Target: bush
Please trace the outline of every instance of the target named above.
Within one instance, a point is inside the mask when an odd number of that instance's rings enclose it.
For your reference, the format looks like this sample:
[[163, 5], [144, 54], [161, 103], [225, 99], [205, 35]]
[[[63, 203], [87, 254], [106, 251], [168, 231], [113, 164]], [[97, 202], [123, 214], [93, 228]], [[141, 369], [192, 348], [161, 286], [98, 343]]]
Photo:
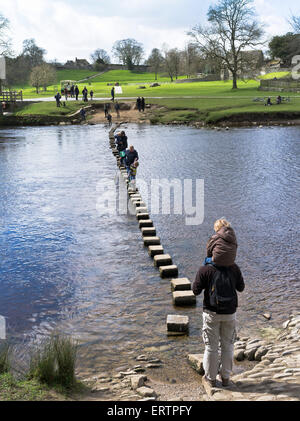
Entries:
[[69, 389], [75, 384], [75, 367], [77, 351], [77, 345], [72, 339], [62, 335], [52, 335], [51, 338], [45, 341], [42, 346], [34, 355], [31, 360], [29, 373], [29, 377], [34, 378], [49, 385], [57, 384]]
[[10, 368], [10, 364], [9, 359], [10, 348], [8, 344], [3, 344], [5, 345], [0, 348], [0, 374], [3, 374], [9, 372]]

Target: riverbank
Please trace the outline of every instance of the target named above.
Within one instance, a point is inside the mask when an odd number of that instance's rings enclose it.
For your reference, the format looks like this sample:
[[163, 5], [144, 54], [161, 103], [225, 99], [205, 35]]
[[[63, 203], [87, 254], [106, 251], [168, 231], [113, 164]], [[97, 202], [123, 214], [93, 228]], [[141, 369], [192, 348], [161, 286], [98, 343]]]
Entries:
[[[144, 112], [139, 112], [136, 107], [135, 101], [120, 101], [120, 112], [119, 117], [115, 111], [112, 103], [110, 100], [112, 123], [139, 123], [173, 125], [187, 125], [197, 128], [232, 127], [281, 126], [294, 126], [300, 124], [300, 102], [296, 98], [290, 103], [285, 103], [278, 106], [265, 107], [262, 103], [251, 103], [249, 98], [173, 98], [167, 99], [153, 99], [148, 102]], [[55, 102], [37, 102], [23, 105], [21, 109], [0, 117], [0, 126], [12, 127], [19, 126], [73, 125], [80, 124], [108, 124], [104, 112], [104, 102], [96, 101], [86, 103], [66, 101], [65, 106], [57, 107]], [[86, 109], [86, 119], [82, 119], [80, 112], [81, 107]]]
[[233, 373], [229, 387], [222, 387], [221, 382], [217, 380], [217, 387], [207, 391], [202, 387], [201, 355], [195, 354], [183, 355], [182, 366], [175, 369], [189, 372], [189, 381], [181, 381], [164, 375], [165, 365], [163, 360], [149, 352], [135, 356], [136, 364], [132, 366], [123, 367], [118, 370], [109, 370], [87, 376], [77, 368], [77, 379], [85, 385], [80, 391], [68, 394], [47, 387], [36, 381], [16, 381], [9, 375], [0, 375], [0, 401], [12, 400], [67, 401], [213, 401], [300, 401], [300, 314], [293, 314], [281, 326], [268, 328], [262, 337], [238, 337], [235, 346]]

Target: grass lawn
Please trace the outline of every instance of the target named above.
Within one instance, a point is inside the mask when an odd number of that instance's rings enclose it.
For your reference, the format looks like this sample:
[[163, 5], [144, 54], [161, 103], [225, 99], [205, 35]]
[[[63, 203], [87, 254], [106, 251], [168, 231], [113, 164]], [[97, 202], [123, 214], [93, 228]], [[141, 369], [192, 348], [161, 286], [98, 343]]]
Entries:
[[88, 104], [82, 101], [74, 102], [66, 101], [66, 106], [57, 107], [55, 101], [51, 102], [43, 102], [33, 103], [25, 105], [22, 109], [14, 113], [17, 116], [40, 115], [47, 116], [65, 116], [74, 113], [79, 109]]

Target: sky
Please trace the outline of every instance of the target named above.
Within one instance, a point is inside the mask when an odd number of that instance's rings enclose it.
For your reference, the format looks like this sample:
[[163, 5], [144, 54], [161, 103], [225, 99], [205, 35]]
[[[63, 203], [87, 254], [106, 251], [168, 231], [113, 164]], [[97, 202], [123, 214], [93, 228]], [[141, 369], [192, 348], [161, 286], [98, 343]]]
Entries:
[[[15, 53], [20, 53], [22, 49], [22, 43], [24, 39], [34, 38], [38, 46], [45, 49], [47, 53], [45, 57], [47, 61], [57, 60], [62, 63], [77, 58], [90, 60], [90, 54], [98, 48], [106, 50], [111, 57], [112, 62], [117, 62], [112, 56], [111, 50], [115, 41], [128, 38], [133, 38], [142, 43], [145, 51], [145, 59], [150, 53], [153, 48], [160, 48], [165, 44], [170, 48], [177, 47], [183, 49], [189, 39], [186, 33], [199, 23], [205, 23], [208, 7], [218, 1], [198, 0], [25, 0], [0, 0], [0, 13], [10, 21], [10, 35]], [[288, 22], [291, 14], [300, 16], [300, 2], [296, 0], [254, 0], [254, 4], [257, 14], [257, 18], [264, 26], [268, 38], [288, 32], [291, 28]]]

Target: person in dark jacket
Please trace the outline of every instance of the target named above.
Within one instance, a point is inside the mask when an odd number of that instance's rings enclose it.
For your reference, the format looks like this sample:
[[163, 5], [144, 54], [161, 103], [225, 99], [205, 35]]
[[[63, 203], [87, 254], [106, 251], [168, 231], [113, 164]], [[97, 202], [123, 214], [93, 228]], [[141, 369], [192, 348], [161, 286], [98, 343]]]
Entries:
[[60, 102], [61, 96], [59, 92], [57, 92], [57, 94], [55, 96], [56, 102], [56, 106], [59, 107], [60, 107], [61, 103]]
[[141, 99], [141, 111], [143, 111], [144, 113], [145, 107], [145, 100], [143, 96]]
[[[220, 341], [221, 347], [221, 366], [220, 373], [223, 387], [228, 386], [232, 368], [234, 347], [234, 343], [236, 336], [236, 309], [238, 305], [238, 301], [236, 291], [242, 292], [245, 286], [242, 274], [239, 267], [235, 264], [228, 267], [217, 267], [211, 264], [208, 264], [199, 268], [192, 286], [193, 293], [198, 296], [204, 289], [203, 312], [203, 340], [205, 344], [205, 350], [203, 360], [203, 366], [205, 374], [202, 378], [202, 383], [208, 395], [211, 395], [211, 388], [216, 386], [216, 378], [218, 373], [219, 365], [218, 347]], [[215, 287], [218, 291], [218, 284], [223, 278], [219, 276], [222, 271], [228, 282], [232, 296], [227, 308], [220, 311], [217, 306], [213, 305], [212, 294]]]
[[126, 150], [128, 146], [127, 139], [127, 137], [124, 131], [122, 131], [116, 135], [115, 136], [115, 141], [117, 148], [117, 149], [119, 152], [120, 157], [120, 161], [121, 165], [124, 165], [125, 161]]
[[141, 99], [139, 96], [136, 101], [137, 108], [140, 113], [141, 110]]
[[75, 94], [76, 100], [78, 100], [79, 92], [80, 92], [78, 86], [76, 85], [74, 90]]
[[229, 222], [225, 218], [217, 219], [214, 225], [214, 229], [216, 233], [208, 240], [207, 245], [207, 257], [204, 263], [211, 263], [215, 264], [219, 266], [230, 266], [234, 264], [236, 256], [237, 250], [237, 242], [235, 233]]
[[135, 161], [139, 159], [138, 152], [135, 150], [133, 145], [130, 145], [129, 149], [127, 150], [126, 151], [125, 160], [125, 164], [128, 175], [130, 174], [130, 167]]
[[115, 93], [115, 89], [116, 88], [112, 87], [111, 92], [111, 96], [112, 96], [111, 100], [114, 102]]

